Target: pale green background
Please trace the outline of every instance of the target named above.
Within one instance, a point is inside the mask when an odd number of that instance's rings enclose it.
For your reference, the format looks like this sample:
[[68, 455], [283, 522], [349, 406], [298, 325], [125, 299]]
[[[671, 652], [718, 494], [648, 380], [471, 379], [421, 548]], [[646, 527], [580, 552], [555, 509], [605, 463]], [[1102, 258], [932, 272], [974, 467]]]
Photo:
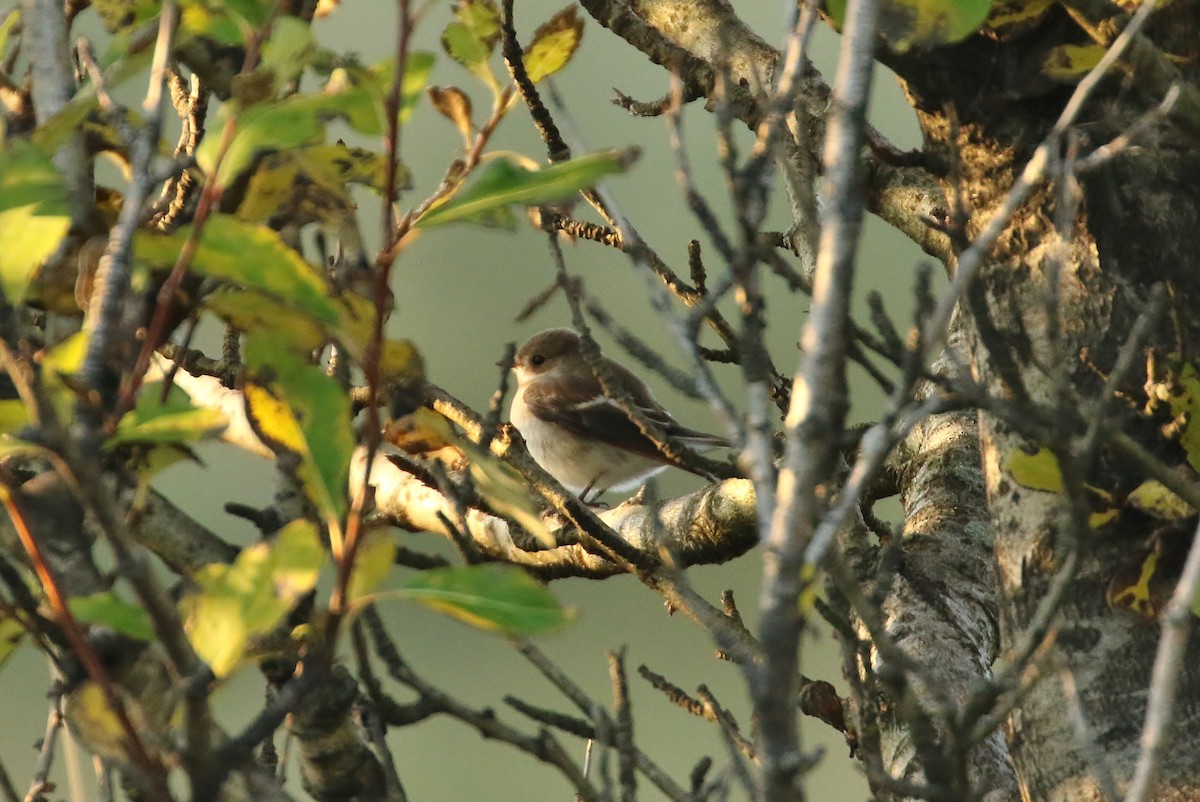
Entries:
[[[413, 338], [424, 354], [431, 379], [478, 408], [485, 407], [498, 379], [494, 364], [506, 341], [519, 341], [541, 328], [570, 322], [561, 298], [523, 326], [511, 322], [530, 296], [553, 280], [553, 265], [543, 237], [527, 226], [515, 233], [460, 226], [430, 231], [405, 251], [395, 267], [393, 333]], [[568, 140], [592, 148], [639, 144], [644, 154], [632, 172], [607, 184], [622, 211], [667, 261], [686, 277], [686, 241], [700, 238], [712, 278], [721, 271], [715, 252], [682, 201], [662, 120], [637, 120], [609, 103], [614, 85], [641, 100], [656, 99], [668, 89], [665, 73], [588, 18], [582, 49], [557, 83], [574, 119]], [[738, 669], [715, 659], [708, 635], [682, 615], [668, 616], [659, 598], [628, 576], [603, 582], [559, 581], [552, 588], [579, 613], [573, 626], [539, 644], [601, 703], [611, 704], [605, 651], [625, 645], [631, 675], [643, 663], [690, 692], [703, 682], [749, 731], [748, 699]], [[410, 800], [495, 800], [499, 802], [567, 802], [572, 792], [556, 772], [449, 719], [439, 718], [391, 734], [396, 760]], [[501, 696], [511, 693], [534, 703], [576, 712], [503, 641], [416, 607], [395, 603], [384, 610], [401, 651], [426, 678], [532, 732], [534, 728], [503, 706]], [[273, 489], [270, 465], [209, 448], [206, 466], [173, 467], [158, 484], [224, 536], [248, 542], [254, 533], [219, 510], [225, 500], [261, 505]], [[637, 743], [682, 784], [700, 755], [713, 755], [718, 770], [729, 764], [716, 726], [691, 717], [631, 676]], [[0, 671], [0, 756], [23, 794], [36, 756], [31, 744], [39, 736], [46, 711], [44, 661], [27, 649]], [[643, 279], [621, 255], [589, 243], [567, 246], [568, 266], [620, 321], [682, 364], [645, 300]], [[860, 287], [880, 289], [902, 327], [906, 322], [914, 266], [922, 255], [897, 234], [871, 219], [860, 260]], [[389, 55], [395, 24], [392, 4], [348, 0], [333, 17], [313, 25], [323, 44], [357, 51], [367, 63]], [[417, 185], [403, 200], [414, 204], [438, 182], [448, 160], [462, 151], [457, 131], [423, 103], [403, 135], [403, 157]], [[865, 782], [840, 737], [823, 724], [804, 722], [804, 745], [827, 750], [812, 778], [810, 799], [834, 801], [866, 798]], [[731, 219], [723, 179], [715, 168], [713, 118], [696, 103], [684, 113], [689, 151], [699, 187], [728, 224]], [[731, 564], [692, 569], [690, 579], [712, 601], [724, 588], [734, 588], [749, 624], [754, 625], [761, 561], [754, 551]], [[791, 371], [807, 304], [772, 278], [767, 280], [770, 340], [777, 365]], [[918, 145], [915, 125], [892, 77], [880, 73], [871, 121], [904, 148]], [[234, 732], [256, 712], [261, 699], [256, 672], [249, 668], [216, 695], [222, 723]], [[835, 643], [824, 626], [811, 629], [803, 643], [803, 671], [844, 688]], [[544, 151], [520, 107], [503, 124], [492, 145], [543, 159]], [[441, 55], [431, 82], [464, 87], [474, 100], [480, 122], [489, 106], [488, 94], [462, 69]], [[785, 4], [739, 3], [754, 28], [778, 47]], [[704, 404], [677, 397], [659, 383], [658, 396], [690, 425], [716, 430], [719, 426]], [[517, 28], [523, 38], [561, 6], [556, 1], [517, 2]], [[446, 1], [431, 11], [415, 38], [415, 47], [434, 50], [449, 9]], [[832, 80], [837, 38], [823, 29], [812, 53], [820, 69]], [[881, 403], [864, 382], [855, 381], [854, 418], [869, 419]], [[695, 489], [700, 480], [668, 474], [660, 486], [663, 494]], [[718, 376], [732, 398], [740, 398], [737, 370], [718, 367]], [[433, 537], [400, 533], [414, 548], [442, 548]], [[364, 206], [363, 226], [376, 242], [378, 213]], [[771, 227], [787, 228], [786, 206], [777, 201]], [[661, 798], [646, 780], [639, 781], [643, 799]], [[582, 756], [583, 744], [563, 736], [568, 748]], [[737, 131], [744, 154], [749, 132]], [[730, 799], [745, 798], [736, 785]], [[65, 783], [61, 760], [55, 775]], [[66, 784], [52, 798], [67, 797]]]

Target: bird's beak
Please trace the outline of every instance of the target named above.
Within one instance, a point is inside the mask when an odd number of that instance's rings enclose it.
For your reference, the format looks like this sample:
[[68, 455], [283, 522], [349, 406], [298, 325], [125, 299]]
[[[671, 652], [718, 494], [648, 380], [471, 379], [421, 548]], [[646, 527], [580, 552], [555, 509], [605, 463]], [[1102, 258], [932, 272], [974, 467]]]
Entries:
[[495, 362], [496, 366], [503, 367], [512, 368], [516, 365], [504, 359], [500, 359]]

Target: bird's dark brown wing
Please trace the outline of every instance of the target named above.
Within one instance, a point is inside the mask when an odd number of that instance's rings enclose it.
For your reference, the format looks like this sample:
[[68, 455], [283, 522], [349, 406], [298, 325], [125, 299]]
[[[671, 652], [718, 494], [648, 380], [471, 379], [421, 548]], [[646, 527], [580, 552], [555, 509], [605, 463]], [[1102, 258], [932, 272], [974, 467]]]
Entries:
[[[661, 453], [652, 440], [646, 437], [620, 406], [602, 394], [599, 382], [593, 377], [570, 382], [533, 381], [524, 390], [524, 399], [532, 414], [544, 421], [555, 424], [579, 436], [598, 440], [643, 456], [670, 464], [675, 464]], [[639, 411], [669, 437], [693, 446], [723, 446], [728, 444], [723, 439], [682, 426], [650, 397], [635, 398]]]

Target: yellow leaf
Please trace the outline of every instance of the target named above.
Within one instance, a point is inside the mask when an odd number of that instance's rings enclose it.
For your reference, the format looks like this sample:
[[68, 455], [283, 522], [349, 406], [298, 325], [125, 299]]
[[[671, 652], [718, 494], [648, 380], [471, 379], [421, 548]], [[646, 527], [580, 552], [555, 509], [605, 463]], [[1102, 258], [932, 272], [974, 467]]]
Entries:
[[385, 382], [392, 385], [415, 386], [424, 381], [424, 364], [420, 353], [412, 342], [406, 339], [389, 339], [384, 342], [380, 362], [380, 371]]
[[556, 14], [548, 21], [537, 29], [531, 43], [523, 55], [527, 73], [531, 81], [536, 83], [562, 69], [569, 61], [579, 46], [583, 30], [583, 21], [578, 17], [575, 5], [571, 5]]
[[1026, 488], [1061, 494], [1064, 489], [1057, 459], [1049, 449], [1040, 448], [1033, 455], [1016, 448], [1005, 463], [1005, 469], [1017, 483]]
[[1135, 508], [1161, 519], [1170, 520], [1176, 520], [1193, 514], [1195, 510], [1185, 501], [1156, 480], [1146, 480], [1129, 494], [1128, 501]]
[[1110, 606], [1117, 609], [1124, 608], [1146, 618], [1157, 618], [1158, 608], [1152, 583], [1159, 559], [1158, 551], [1150, 550], [1140, 564], [1138, 575], [1131, 583], [1119, 575], [1114, 577], [1107, 591], [1107, 599]]
[[257, 434], [274, 450], [282, 449], [298, 454], [306, 454], [307, 450], [301, 429], [287, 404], [273, 394], [266, 387], [248, 382], [243, 388], [248, 418], [253, 424]]
[[1046, 76], [1057, 80], [1074, 82], [1080, 79], [1096, 65], [1106, 52], [1107, 48], [1098, 44], [1080, 45], [1065, 44], [1052, 48], [1044, 60], [1042, 71]]

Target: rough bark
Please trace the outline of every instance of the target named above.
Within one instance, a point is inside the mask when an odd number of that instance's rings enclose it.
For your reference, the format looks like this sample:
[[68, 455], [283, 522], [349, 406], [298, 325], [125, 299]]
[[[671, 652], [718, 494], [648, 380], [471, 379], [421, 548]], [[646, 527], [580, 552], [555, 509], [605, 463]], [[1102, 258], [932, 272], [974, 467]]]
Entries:
[[[994, 397], [1027, 397], [1042, 410], [1046, 430], [1077, 436], [1088, 426], [1085, 418], [1146, 300], [1151, 282], [1170, 282], [1173, 309], [1146, 345], [1162, 354], [1194, 351], [1197, 341], [1194, 317], [1186, 312], [1200, 300], [1194, 231], [1200, 220], [1200, 164], [1191, 125], [1174, 116], [1158, 126], [1139, 143], [1082, 178], [1082, 202], [1072, 211], [1061, 179], [1035, 191], [987, 257], [968, 302], [973, 333], [970, 363]], [[1105, 589], [1119, 567], [1147, 535], [1146, 521], [1119, 518], [1115, 525], [1081, 535], [1064, 519], [1062, 495], [1021, 488], [1003, 468], [1015, 450], [1030, 447], [1029, 430], [997, 415], [981, 415], [980, 436], [999, 567], [1003, 642], [1007, 650], [1025, 632], [1071, 552], [1081, 560], [1064, 598], [1054, 648], [1061, 668], [1073, 675], [1083, 713], [1103, 761], [1122, 793], [1136, 761], [1157, 631], [1155, 624], [1117, 615], [1105, 604]], [[955, 167], [941, 180], [947, 196], [967, 198], [965, 235], [968, 242], [996, 210], [1065, 103], [1072, 87], [1050, 83], [1021, 65], [1042, 64], [1056, 32], [1072, 24], [1053, 13], [1031, 31], [1000, 43], [975, 39], [932, 55], [891, 59], [910, 92], [933, 161]], [[1010, 722], [1010, 744], [1024, 794], [1033, 799], [1077, 800], [1101, 798], [1100, 784], [1069, 715], [1064, 685], [1053, 671], [1027, 693]], [[1195, 799], [1200, 783], [1195, 756], [1200, 749], [1200, 671], [1184, 671], [1174, 739], [1164, 760], [1157, 799]], [[1103, 82], [1080, 117], [1082, 141], [1094, 148], [1120, 134], [1159, 100], [1131, 90], [1127, 79], [1117, 74]], [[1132, 465], [1101, 453], [1099, 460], [1080, 466], [1088, 483], [1104, 488], [1133, 487], [1145, 477]], [[1171, 53], [1167, 31], [1194, 30], [1194, 3], [1162, 9], [1151, 33]], [[1121, 405], [1112, 425], [1137, 432], [1146, 446], [1159, 454], [1171, 449]], [[1147, 378], [1136, 371], [1120, 386], [1131, 391]], [[1187, 665], [1195, 666], [1200, 647], [1193, 639]]]

